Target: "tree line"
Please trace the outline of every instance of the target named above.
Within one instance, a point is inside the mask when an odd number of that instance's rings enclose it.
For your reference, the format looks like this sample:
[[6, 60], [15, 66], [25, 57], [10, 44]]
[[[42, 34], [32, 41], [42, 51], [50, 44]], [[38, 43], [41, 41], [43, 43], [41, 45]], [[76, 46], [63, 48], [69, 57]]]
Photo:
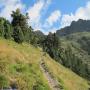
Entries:
[[27, 13], [24, 15], [21, 13], [19, 9], [15, 10], [17, 11], [12, 11], [11, 18], [12, 16], [12, 19], [11, 24], [9, 21], [2, 17], [0, 17], [0, 36], [5, 38], [6, 39], [12, 39], [16, 42], [19, 43], [26, 42], [30, 43], [34, 45], [38, 42], [37, 39], [37, 38], [34, 32], [32, 27], [28, 25], [28, 22], [27, 22], [29, 18]]
[[[46, 35], [40, 35], [39, 33], [39, 35], [34, 31], [32, 27], [28, 25], [28, 21], [29, 17], [27, 12], [25, 15], [21, 13], [19, 9], [16, 9], [16, 11], [12, 11], [11, 18], [12, 16], [12, 19], [11, 24], [9, 21], [2, 17], [0, 17], [0, 36], [5, 38], [6, 39], [13, 39], [15, 42], [20, 43], [25, 42], [30, 43], [36, 46], [38, 45], [39, 46], [43, 47], [43, 50], [47, 51], [53, 58], [56, 56], [54, 55], [57, 50], [58, 52], [59, 43], [59, 39], [54, 32], [54, 35], [53, 33], [49, 33], [46, 37]], [[46, 49], [47, 47], [47, 50]], [[48, 50], [49, 49], [51, 50]]]

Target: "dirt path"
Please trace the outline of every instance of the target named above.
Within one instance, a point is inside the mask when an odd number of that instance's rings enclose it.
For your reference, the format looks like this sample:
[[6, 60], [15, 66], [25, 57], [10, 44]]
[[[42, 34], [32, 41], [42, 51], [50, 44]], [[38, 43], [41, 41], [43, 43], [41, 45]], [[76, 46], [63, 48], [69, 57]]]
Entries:
[[42, 61], [41, 59], [40, 66], [41, 70], [42, 70], [44, 75], [48, 81], [49, 85], [52, 90], [64, 90], [59, 88], [63, 88], [59, 86], [61, 85], [59, 85], [57, 80], [51, 75], [46, 66], [43, 59]]

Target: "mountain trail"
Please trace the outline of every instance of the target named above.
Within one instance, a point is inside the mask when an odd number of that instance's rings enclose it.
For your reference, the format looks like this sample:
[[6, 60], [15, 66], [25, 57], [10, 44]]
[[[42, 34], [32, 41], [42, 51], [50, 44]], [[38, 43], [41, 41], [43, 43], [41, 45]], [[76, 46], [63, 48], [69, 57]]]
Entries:
[[44, 60], [45, 59], [41, 58], [40, 65], [40, 67], [45, 77], [48, 81], [48, 83], [51, 89], [54, 90], [63, 90], [63, 87], [59, 85], [59, 83], [52, 75], [49, 71], [45, 64]]

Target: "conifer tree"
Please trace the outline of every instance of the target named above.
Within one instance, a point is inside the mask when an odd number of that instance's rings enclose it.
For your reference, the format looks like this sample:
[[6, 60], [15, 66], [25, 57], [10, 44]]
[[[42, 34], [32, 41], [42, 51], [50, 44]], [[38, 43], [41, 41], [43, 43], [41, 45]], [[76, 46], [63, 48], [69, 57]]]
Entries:
[[0, 36], [3, 37], [4, 37], [4, 19], [2, 18], [0, 18]]
[[23, 37], [24, 39], [23, 33], [20, 27], [21, 26], [16, 26], [14, 29], [13, 36], [14, 40], [18, 43], [22, 43], [24, 41]]
[[10, 39], [12, 34], [12, 31], [10, 23], [7, 21], [5, 21], [4, 26], [5, 27], [4, 30], [4, 35], [5, 39]]

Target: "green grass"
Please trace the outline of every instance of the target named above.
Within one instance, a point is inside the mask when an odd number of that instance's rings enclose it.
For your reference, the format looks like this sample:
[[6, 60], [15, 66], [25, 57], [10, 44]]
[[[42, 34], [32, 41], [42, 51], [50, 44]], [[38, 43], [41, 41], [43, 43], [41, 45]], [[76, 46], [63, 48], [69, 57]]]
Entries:
[[33, 47], [28, 45], [29, 44], [25, 44], [19, 45], [14, 42], [10, 41], [7, 41], [3, 39], [0, 39], [0, 48], [1, 46], [0, 51], [0, 72], [7, 76], [8, 79], [10, 84], [15, 83], [16, 83], [17, 87], [21, 90], [32, 90], [33, 86], [38, 86], [36, 87], [37, 89], [38, 90], [48, 90], [50, 89], [46, 80], [43, 75], [42, 71], [40, 70], [39, 63], [38, 63], [40, 59], [41, 53], [39, 49]]
[[[36, 48], [31, 45], [24, 43], [21, 45], [18, 44], [12, 41], [8, 40], [7, 40], [0, 38], [0, 74], [4, 75], [6, 81], [7, 79], [8, 81], [8, 85], [12, 85], [15, 84], [19, 89], [20, 90], [33, 90], [33, 87], [36, 90], [51, 90], [46, 79], [43, 74], [43, 73], [40, 68], [39, 62], [42, 55], [41, 49], [40, 48]], [[68, 69], [59, 64], [53, 60], [47, 55], [45, 58], [45, 62], [50, 72], [59, 80], [61, 86], [62, 85], [65, 89], [66, 90], [88, 90], [89, 86], [86, 80], [83, 79]]]
[[67, 68], [63, 67], [62, 65], [58, 63], [53, 60], [47, 55], [47, 57], [45, 57], [45, 61], [47, 66], [51, 72], [57, 79], [57, 80], [61, 82], [60, 83], [64, 88], [66, 90], [88, 90], [89, 86], [90, 87], [87, 82], [87, 81], [77, 75], [73, 72]]

